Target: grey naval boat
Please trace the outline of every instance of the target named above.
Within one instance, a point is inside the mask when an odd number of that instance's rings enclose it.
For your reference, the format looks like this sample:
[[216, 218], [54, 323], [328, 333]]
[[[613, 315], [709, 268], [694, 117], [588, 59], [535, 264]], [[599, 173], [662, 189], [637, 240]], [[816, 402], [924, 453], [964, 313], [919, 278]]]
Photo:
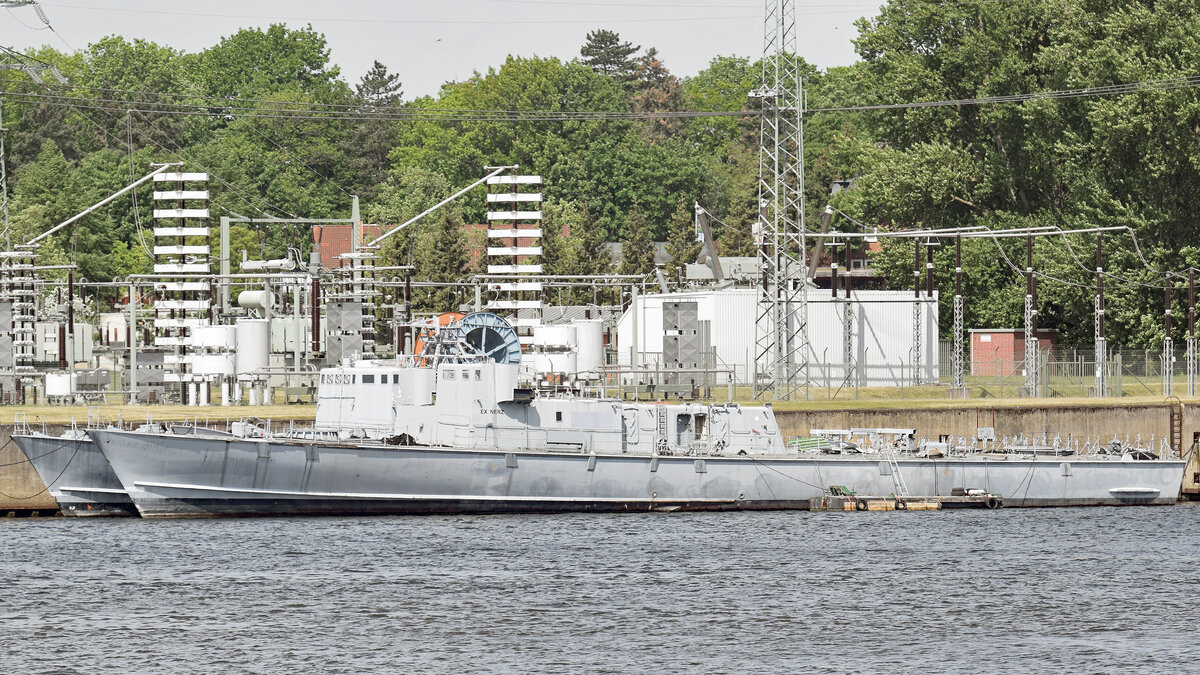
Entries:
[[[112, 516], [138, 516], [139, 512], [112, 468], [108, 460], [83, 429], [74, 427], [66, 429], [61, 435], [55, 436], [21, 427], [16, 427], [12, 438], [47, 487], [63, 515], [83, 517]], [[183, 434], [213, 438], [231, 437], [230, 433], [214, 429], [178, 423], [150, 423], [137, 426], [131, 433], [137, 434], [158, 433]], [[24, 433], [16, 433], [17, 428]]]
[[1003, 497], [1005, 507], [1174, 503], [1180, 488], [1183, 460], [1012, 452], [997, 448], [961, 456], [892, 444], [837, 454], [785, 444], [771, 407], [725, 404], [628, 402], [599, 396], [555, 395], [520, 386], [520, 346], [506, 323], [483, 330], [461, 331], [452, 347], [418, 357], [349, 363], [321, 370], [317, 414], [313, 429], [275, 434], [238, 434], [221, 438], [185, 433], [141, 433], [107, 429], [87, 430], [143, 517], [676, 510], [803, 509], [835, 485], [859, 494], [949, 496], [977, 488]]
[[104, 455], [94, 444], [83, 429], [71, 428], [58, 437], [31, 430], [24, 434], [13, 434], [12, 439], [32, 465], [58, 504], [61, 512], [67, 516], [137, 516], [138, 511]]

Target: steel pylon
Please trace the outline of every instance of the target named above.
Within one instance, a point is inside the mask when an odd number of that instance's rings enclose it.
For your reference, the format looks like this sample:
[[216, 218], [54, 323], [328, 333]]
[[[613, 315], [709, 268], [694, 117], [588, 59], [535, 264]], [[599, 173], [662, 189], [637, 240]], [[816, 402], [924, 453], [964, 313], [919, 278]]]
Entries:
[[755, 229], [755, 238], [762, 275], [759, 309], [757, 313], [754, 394], [758, 398], [770, 390], [776, 399], [787, 400], [799, 394], [809, 398], [809, 358], [803, 146], [803, 100], [802, 81], [796, 47], [796, 17], [794, 0], [765, 0], [764, 47], [760, 87], [750, 94], [761, 101], [759, 164], [759, 193], [760, 217]]

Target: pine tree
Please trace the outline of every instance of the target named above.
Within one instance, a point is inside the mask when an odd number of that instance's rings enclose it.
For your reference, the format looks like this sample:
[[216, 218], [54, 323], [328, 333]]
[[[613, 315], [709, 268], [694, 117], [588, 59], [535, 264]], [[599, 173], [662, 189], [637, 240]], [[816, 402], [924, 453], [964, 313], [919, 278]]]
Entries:
[[[679, 111], [683, 109], [683, 95], [679, 79], [669, 72], [659, 56], [656, 48], [651, 47], [636, 61], [633, 84], [634, 91], [629, 100], [633, 109], [640, 112], [661, 111]], [[682, 127], [682, 120], [675, 118], [658, 118], [645, 121], [644, 127], [652, 135], [668, 136]]]
[[682, 269], [686, 264], [695, 262], [702, 245], [696, 240], [693, 209], [689, 208], [687, 202], [681, 202], [668, 225], [666, 251], [672, 258], [672, 266]]
[[[372, 186], [359, 191], [368, 201], [374, 197], [379, 185], [386, 177], [389, 153], [396, 144], [399, 137], [399, 125], [394, 122], [377, 121], [373, 123], [357, 124], [350, 128], [343, 141], [343, 152], [347, 158], [347, 163], [361, 185]], [[389, 72], [383, 63], [375, 61], [372, 67], [361, 79], [356, 88], [356, 100], [361, 105], [378, 107], [399, 106], [403, 94], [398, 74]]]
[[637, 63], [637, 59], [629, 58], [641, 48], [628, 42], [621, 42], [618, 32], [599, 29], [588, 33], [585, 43], [581, 49], [582, 62], [593, 70], [622, 82], [632, 79]]
[[[542, 207], [543, 218], [542, 223], [543, 236], [541, 238], [542, 260], [546, 274], [570, 274], [574, 265], [574, 258], [571, 243], [571, 236], [576, 228], [576, 224], [581, 220], [579, 206], [571, 201], [546, 201]], [[567, 236], [562, 235], [565, 228], [569, 231]]]
[[612, 254], [602, 235], [604, 229], [601, 223], [593, 219], [586, 206], [581, 209], [579, 222], [576, 227], [572, 227], [571, 237], [574, 242], [574, 250], [573, 254], [575, 263], [572, 273], [583, 275], [611, 274], [613, 265]]
[[375, 106], [387, 106], [399, 102], [403, 96], [402, 85], [398, 74], [389, 73], [385, 65], [376, 60], [370, 70], [361, 78], [360, 82], [356, 87], [356, 92], [359, 100], [364, 103]]
[[[418, 236], [415, 249], [415, 275], [417, 279], [444, 283], [458, 281], [468, 274], [471, 261], [466, 246], [465, 229], [461, 220], [454, 211], [443, 211], [435, 223], [428, 224], [427, 229]], [[455, 302], [456, 288], [448, 286], [439, 286], [426, 289], [423, 297], [416, 298], [414, 303], [423, 309], [440, 312], [456, 310]]]
[[621, 274], [648, 274], [654, 270], [654, 244], [651, 237], [651, 228], [644, 212], [639, 205], [635, 205], [626, 218], [622, 243], [622, 253]]

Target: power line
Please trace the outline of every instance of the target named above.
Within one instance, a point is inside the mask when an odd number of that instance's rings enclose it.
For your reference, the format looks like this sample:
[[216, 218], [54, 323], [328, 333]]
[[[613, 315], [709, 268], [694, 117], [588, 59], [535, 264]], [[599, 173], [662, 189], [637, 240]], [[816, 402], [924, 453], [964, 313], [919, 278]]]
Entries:
[[256, 128], [254, 124], [250, 122], [247, 126], [251, 131], [266, 140], [302, 165], [312, 173], [337, 189], [347, 196], [353, 196], [343, 186], [324, 175], [298, 157], [289, 149], [275, 140], [264, 132]]
[[[204, 109], [238, 103], [268, 104], [269, 107], [259, 107], [255, 109], [266, 111], [343, 111], [358, 112], [371, 115], [376, 114], [406, 115], [423, 114], [447, 114], [452, 113], [506, 115], [537, 114], [566, 114], [589, 115], [627, 114], [632, 115], [682, 114], [698, 116], [718, 116], [757, 115], [758, 111], [650, 111], [635, 113], [624, 111], [568, 111], [500, 109], [438, 108], [407, 108], [394, 105], [379, 105], [360, 102], [348, 103], [329, 103], [310, 101], [287, 101], [274, 99], [208, 95], [197, 93], [179, 93], [98, 87], [70, 84], [57, 85], [50, 83], [46, 86], [79, 91], [97, 91], [115, 95], [146, 96], [214, 102], [208, 105], [193, 103], [171, 103], [142, 99], [87, 98], [75, 97], [89, 102], [136, 103], [147, 105], [169, 105]], [[33, 95], [39, 92], [0, 91], [0, 94], [19, 95], [28, 94]]]
[[[32, 92], [7, 91], [2, 94], [21, 100], [66, 101], [83, 106], [94, 106], [99, 103], [142, 106], [138, 111], [177, 115], [192, 114], [273, 119], [338, 119], [350, 121], [396, 121], [429, 120], [468, 122], [483, 121], [552, 121], [678, 119], [713, 117], [746, 117], [762, 115], [758, 110], [723, 111], [656, 111], [634, 112], [600, 111], [479, 110], [457, 109], [380, 107], [346, 104], [297, 103], [252, 99], [198, 97], [202, 100], [218, 101], [226, 107], [231, 102], [263, 102], [270, 106], [244, 109], [226, 108], [224, 112], [214, 110], [212, 105], [125, 99], [76, 97]], [[1057, 100], [1121, 95], [1149, 91], [1167, 91], [1200, 87], [1200, 75], [1177, 78], [1141, 81], [1121, 84], [1000, 96], [857, 106], [846, 106], [807, 109], [808, 114], [1017, 103], [1035, 100]], [[189, 95], [157, 92], [128, 92], [140, 94], [181, 98]]]
[[[75, 9], [89, 9], [100, 12], [116, 12], [138, 14], [271, 21], [291, 21], [348, 23], [426, 25], [473, 25], [530, 24], [593, 25], [608, 22], [633, 23], [692, 22], [761, 19], [761, 15], [691, 16], [679, 16], [656, 18], [639, 17], [624, 18], [604, 17], [588, 19], [544, 19], [505, 17], [486, 19], [445, 19], [377, 18], [330, 17], [276, 16], [211, 13], [107, 7], [89, 7], [52, 3], [44, 3], [50, 6]], [[638, 9], [645, 9], [648, 5], [641, 5]]]
[[1178, 78], [1141, 81], [1122, 84], [989, 97], [957, 99], [937, 101], [817, 108], [807, 110], [808, 113], [821, 113], [884, 110], [995, 104], [1024, 102], [1034, 100], [1052, 100], [1120, 95], [1145, 91], [1165, 91], [1200, 87], [1200, 76], [1190, 76]]
[[431, 108], [414, 108], [381, 112], [279, 108], [255, 108], [214, 110], [212, 105], [165, 103], [149, 101], [125, 101], [118, 99], [94, 99], [57, 95], [7, 91], [0, 94], [21, 102], [37, 101], [47, 105], [59, 104], [104, 110], [102, 103], [124, 106], [137, 112], [170, 115], [214, 117], [230, 119], [279, 119], [353, 121], [428, 121], [474, 122], [606, 121], [703, 118], [708, 117], [745, 117], [761, 115], [760, 111], [657, 111], [635, 112], [543, 111], [504, 111], [492, 110], [460, 111]]
[[267, 217], [276, 217], [256, 205], [257, 200], [268, 207], [294, 218], [298, 216], [273, 204], [264, 198], [255, 199], [248, 193], [238, 188], [207, 168], [186, 152], [167, 135], [163, 132], [148, 118], [140, 111], [135, 110], [150, 129], [173, 146], [178, 152], [171, 152], [177, 157], [185, 160], [209, 174], [221, 184], [237, 193], [245, 198], [247, 205]]

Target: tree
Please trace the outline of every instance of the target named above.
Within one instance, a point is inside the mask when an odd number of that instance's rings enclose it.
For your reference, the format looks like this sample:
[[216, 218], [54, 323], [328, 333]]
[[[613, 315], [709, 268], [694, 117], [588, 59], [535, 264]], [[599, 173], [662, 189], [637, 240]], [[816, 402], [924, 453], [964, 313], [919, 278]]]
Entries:
[[598, 29], [587, 34], [585, 43], [581, 49], [582, 63], [599, 73], [624, 83], [632, 79], [637, 63], [631, 56], [641, 48], [628, 42], [621, 42], [618, 32], [602, 29]]
[[613, 265], [612, 254], [603, 237], [604, 226], [594, 219], [586, 205], [581, 208], [578, 221], [572, 232], [575, 266], [571, 274], [584, 275], [598, 275], [611, 273]]
[[398, 74], [389, 73], [385, 65], [376, 60], [370, 70], [361, 78], [356, 90], [358, 100], [371, 106], [389, 106], [399, 102], [403, 96], [402, 86]]
[[[392, 171], [386, 183], [381, 187], [376, 201], [367, 210], [370, 221], [383, 225], [385, 231], [408, 220], [449, 196], [451, 192], [449, 182], [441, 174], [425, 169], [410, 167], [401, 167]], [[385, 265], [405, 265], [416, 264], [417, 253], [413, 247], [415, 234], [435, 222], [433, 214], [386, 239], [380, 255]], [[458, 202], [452, 202], [436, 213], [450, 212], [462, 223]]]
[[644, 211], [636, 204], [625, 220], [621, 252], [622, 256], [621, 269], [621, 274], [647, 274], [653, 271], [655, 267], [654, 258], [654, 244], [651, 233], [651, 228]]
[[[647, 112], [667, 111], [672, 112], [682, 110], [683, 97], [679, 79], [670, 73], [659, 57], [657, 49], [652, 47], [636, 61], [634, 69], [634, 92], [631, 98], [631, 105], [635, 111]], [[681, 120], [677, 118], [657, 118], [646, 121], [649, 128], [653, 134], [668, 135], [681, 128]]]
[[[356, 183], [367, 187], [359, 191], [364, 200], [373, 198], [377, 187], [386, 177], [389, 153], [396, 145], [401, 131], [397, 122], [374, 120], [351, 125], [339, 150], [347, 158], [348, 168], [354, 175]], [[390, 73], [382, 63], [375, 61], [372, 67], [361, 79], [356, 88], [356, 102], [363, 106], [362, 112], [368, 112], [378, 108], [400, 107], [402, 94], [401, 85], [398, 74]]]
[[[457, 213], [452, 211], [441, 211], [435, 216], [435, 221], [418, 234], [415, 251], [416, 277], [421, 280], [446, 283], [459, 281], [469, 274], [470, 258], [466, 246], [464, 225]], [[458, 309], [456, 300], [461, 300], [461, 291], [453, 286], [443, 285], [425, 289], [414, 297], [414, 304], [419, 308], [436, 312], [454, 311]]]
[[199, 55], [198, 73], [208, 95], [217, 97], [253, 99], [284, 91], [298, 91], [310, 94], [321, 102], [341, 102], [348, 98], [349, 88], [339, 76], [339, 68], [330, 64], [330, 55], [325, 36], [308, 26], [301, 29], [289, 29], [283, 24], [272, 24], [265, 30], [245, 27]]
[[[758, 86], [759, 72], [747, 58], [733, 56], [714, 57], [709, 63], [708, 67], [682, 82], [682, 94], [686, 108], [692, 110], [719, 112], [749, 111], [750, 92]], [[723, 117], [700, 117], [687, 120], [684, 126], [690, 142], [703, 145], [707, 150], [718, 151], [730, 142], [757, 143], [758, 124], [747, 125], [741, 118]]]
[[576, 263], [572, 241], [577, 236], [576, 231], [581, 220], [581, 207], [577, 202], [553, 200], [542, 203], [542, 225], [543, 235], [541, 239], [543, 265], [546, 274], [571, 274]]
[[115, 241], [109, 253], [112, 260], [114, 273], [116, 277], [124, 278], [131, 274], [142, 274], [149, 273], [153, 266], [153, 259], [138, 242], [130, 245], [122, 241]]
[[666, 250], [672, 259], [672, 265], [682, 269], [686, 264], [695, 262], [703, 244], [695, 239], [694, 209], [687, 202], [681, 202], [668, 225]]
[[[897, 109], [870, 114], [875, 140], [888, 149], [880, 166], [866, 169], [853, 196], [867, 209], [857, 213], [881, 228], [920, 224], [949, 226], [1011, 227], [1049, 224], [1065, 227], [1127, 225], [1137, 235], [1141, 255], [1130, 241], [1114, 242], [1106, 266], [1115, 279], [1125, 279], [1107, 289], [1108, 338], [1115, 344], [1144, 345], [1161, 338], [1153, 317], [1148, 322], [1146, 308], [1161, 305], [1162, 270], [1183, 270], [1190, 262], [1181, 243], [1195, 238], [1194, 195], [1200, 192], [1200, 95], [1194, 89], [1144, 90], [1123, 95], [1043, 98], [980, 107], [980, 104]], [[1200, 49], [1200, 19], [1193, 5], [1181, 0], [1148, 3], [1071, 3], [1031, 0], [953, 6], [930, 0], [891, 1], [879, 15], [859, 22], [858, 47], [872, 98], [879, 102], [990, 98], [1043, 91], [1095, 88], [1125, 82], [1161, 81], [1187, 76]], [[1056, 270], [1062, 276], [1044, 277], [1038, 300], [1047, 309], [1043, 325], [1060, 328], [1063, 341], [1087, 342], [1092, 338], [1086, 296], [1094, 272], [1068, 255], [1065, 266], [1050, 256], [1066, 252], [1062, 247], [1039, 245], [1035, 252], [1035, 268]], [[981, 281], [1010, 290], [987, 296], [983, 302], [1004, 302], [1002, 317], [1021, 316], [1021, 265], [1003, 265], [998, 273]], [[889, 189], [889, 176], [898, 177], [910, 187], [921, 185], [912, 196]], [[965, 276], [993, 275], [994, 269], [964, 269]], [[968, 307], [984, 303], [968, 297]]]

